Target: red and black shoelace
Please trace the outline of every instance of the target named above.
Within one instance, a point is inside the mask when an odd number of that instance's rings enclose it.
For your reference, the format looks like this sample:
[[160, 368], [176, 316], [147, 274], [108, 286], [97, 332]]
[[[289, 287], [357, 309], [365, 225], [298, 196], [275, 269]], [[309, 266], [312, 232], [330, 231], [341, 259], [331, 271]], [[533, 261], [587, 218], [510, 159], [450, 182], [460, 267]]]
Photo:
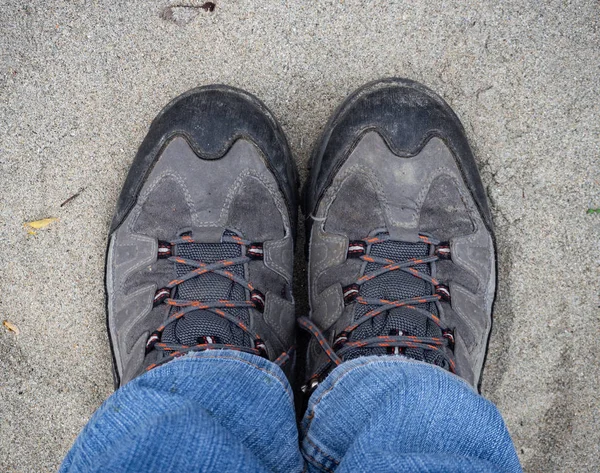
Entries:
[[[209, 263], [176, 256], [176, 245], [198, 243], [189, 234], [170, 241], [158, 241], [158, 259], [167, 259], [172, 262], [194, 268], [185, 274], [171, 281], [164, 287], [156, 291], [154, 299], [154, 306], [164, 304], [173, 308], [166, 321], [150, 335], [146, 344], [146, 354], [155, 349], [168, 355], [160, 361], [147, 367], [147, 371], [188, 352], [215, 349], [231, 349], [245, 352], [268, 358], [267, 348], [262, 338], [242, 321], [227, 310], [235, 308], [252, 308], [262, 313], [265, 305], [265, 295], [253, 286], [251, 282], [230, 270], [233, 266], [246, 264], [253, 260], [263, 260], [263, 244], [249, 241], [235, 235], [224, 235], [221, 243], [235, 243], [242, 247], [242, 256]], [[253, 346], [244, 346], [222, 343], [215, 337], [205, 336], [198, 339], [199, 343], [192, 345], [183, 345], [175, 343], [166, 343], [161, 341], [162, 335], [166, 327], [175, 322], [190, 312], [199, 310], [209, 311], [223, 318], [243, 331], [253, 342]], [[224, 277], [241, 286], [248, 291], [249, 299], [243, 300], [220, 299], [216, 300], [190, 300], [171, 297], [177, 287], [184, 282], [208, 273], [213, 273]], [[281, 354], [274, 362], [281, 366], [289, 360], [294, 347]]]
[[[421, 306], [440, 301], [450, 301], [450, 290], [435, 278], [415, 268], [415, 266], [433, 263], [441, 259], [450, 259], [450, 246], [426, 235], [420, 235], [420, 241], [430, 246], [429, 256], [398, 261], [388, 258], [370, 256], [368, 250], [372, 245], [392, 240], [386, 233], [362, 240], [350, 241], [348, 248], [347, 258], [358, 258], [365, 262], [377, 265], [377, 269], [365, 273], [353, 284], [342, 289], [345, 303], [354, 303], [375, 307], [358, 318], [336, 335], [332, 345], [328, 341], [319, 328], [308, 317], [302, 317], [298, 320], [299, 326], [311, 334], [324, 351], [329, 360], [321, 366], [311, 375], [303, 389], [305, 391], [312, 390], [332, 368], [341, 364], [348, 353], [359, 348], [372, 348], [387, 347], [390, 354], [399, 354], [404, 348], [417, 348], [438, 351], [450, 372], [455, 372], [455, 361], [450, 353], [454, 347], [454, 331], [442, 326], [441, 319], [434, 313], [426, 310]], [[379, 315], [401, 307], [416, 311], [436, 324], [441, 331], [442, 337], [419, 337], [401, 333], [375, 336], [358, 340], [350, 340], [351, 334], [361, 325]], [[389, 271], [402, 271], [431, 284], [432, 294], [401, 300], [393, 300], [366, 298], [360, 295], [361, 285]]]

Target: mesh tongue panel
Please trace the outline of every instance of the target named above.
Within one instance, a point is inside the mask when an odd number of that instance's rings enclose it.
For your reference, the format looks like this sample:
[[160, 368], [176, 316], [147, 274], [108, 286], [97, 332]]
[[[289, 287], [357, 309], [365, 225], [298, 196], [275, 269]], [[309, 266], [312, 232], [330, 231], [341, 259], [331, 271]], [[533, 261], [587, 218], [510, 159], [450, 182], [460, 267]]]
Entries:
[[[197, 345], [199, 337], [208, 336], [217, 337], [220, 343], [252, 347], [252, 341], [247, 334], [227, 320], [209, 311], [203, 310], [187, 312], [183, 317], [165, 328], [162, 337], [162, 342], [186, 345]], [[177, 286], [175, 299], [210, 301], [221, 299], [236, 300], [246, 300], [246, 292], [243, 287], [227, 278], [213, 273], [208, 273], [188, 280]], [[233, 243], [186, 243], [177, 245], [177, 256], [207, 263], [211, 263], [241, 256], [241, 246]], [[249, 310], [244, 308], [226, 309], [228, 313], [240, 319], [245, 323], [249, 323]], [[175, 263], [177, 278], [196, 268], [186, 265]], [[227, 270], [243, 277], [245, 268], [241, 265], [227, 267]], [[226, 235], [234, 235], [230, 231]]]
[[[402, 307], [385, 312], [361, 324], [350, 336], [351, 341], [390, 334], [395, 329], [400, 330], [402, 334], [423, 337], [442, 337], [441, 329], [433, 322], [423, 314], [413, 309]], [[374, 299], [383, 299], [395, 301], [432, 294], [432, 287], [430, 283], [399, 270], [385, 273], [362, 284], [359, 295], [365, 298]], [[386, 258], [399, 262], [405, 261], [412, 258], [420, 258], [429, 256], [429, 245], [425, 243], [413, 243], [393, 241], [387, 241], [373, 244], [369, 253], [371, 256]], [[404, 352], [406, 356], [422, 361], [437, 364], [443, 359], [437, 351], [407, 348]], [[386, 348], [363, 348], [350, 351], [345, 358], [350, 359], [361, 356], [387, 353]], [[356, 304], [354, 320], [356, 320], [377, 306]], [[435, 303], [420, 304], [418, 307], [437, 315], [438, 311]], [[412, 266], [417, 270], [428, 275], [432, 274], [428, 264]], [[365, 274], [378, 269], [381, 265], [373, 263], [366, 264]]]

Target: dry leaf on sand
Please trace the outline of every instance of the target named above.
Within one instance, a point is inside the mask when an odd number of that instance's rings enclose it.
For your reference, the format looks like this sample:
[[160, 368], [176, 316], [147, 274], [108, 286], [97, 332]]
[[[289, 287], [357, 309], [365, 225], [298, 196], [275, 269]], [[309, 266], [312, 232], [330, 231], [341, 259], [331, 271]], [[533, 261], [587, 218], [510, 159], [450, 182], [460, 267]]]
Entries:
[[4, 328], [5, 326], [7, 330], [12, 332], [16, 334], [17, 335], [19, 335], [20, 331], [18, 327], [12, 323], [6, 320], [3, 321]]
[[41, 229], [46, 227], [52, 223], [58, 220], [58, 218], [56, 218], [50, 217], [52, 218], [47, 218], [35, 221], [28, 222], [24, 223], [24, 226], [27, 227], [35, 229]]

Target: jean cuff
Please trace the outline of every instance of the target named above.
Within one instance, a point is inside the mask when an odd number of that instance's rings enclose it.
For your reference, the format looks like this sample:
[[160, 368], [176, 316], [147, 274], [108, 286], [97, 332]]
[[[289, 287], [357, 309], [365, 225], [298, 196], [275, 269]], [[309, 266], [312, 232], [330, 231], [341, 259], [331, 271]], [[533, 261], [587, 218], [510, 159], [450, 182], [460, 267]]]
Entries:
[[293, 392], [287, 377], [278, 365], [265, 358], [249, 353], [236, 350], [222, 349], [216, 349], [212, 350], [207, 350], [190, 352], [185, 355], [168, 362], [148, 372], [145, 376], [151, 378], [153, 373], [161, 377], [166, 377], [176, 375], [184, 365], [194, 364], [200, 362], [204, 362], [227, 361], [237, 363], [251, 369], [255, 369], [260, 371], [275, 379], [282, 385], [289, 396], [293, 399]]

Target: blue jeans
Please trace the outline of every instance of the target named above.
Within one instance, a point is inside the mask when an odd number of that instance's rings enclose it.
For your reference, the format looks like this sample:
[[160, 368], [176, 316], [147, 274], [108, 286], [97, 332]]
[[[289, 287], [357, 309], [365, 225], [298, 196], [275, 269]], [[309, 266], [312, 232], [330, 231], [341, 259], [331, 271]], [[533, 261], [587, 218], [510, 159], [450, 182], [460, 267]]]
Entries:
[[298, 433], [290, 385], [279, 367], [265, 359], [241, 352], [223, 350], [195, 353], [168, 363], [137, 378], [117, 391], [103, 404], [80, 434], [61, 466], [61, 472], [171, 472], [212, 471], [260, 472], [267, 471], [295, 472], [426, 471], [462, 472], [521, 471], [517, 455], [501, 416], [495, 406], [477, 394], [467, 383], [435, 366], [391, 356], [357, 358], [338, 366], [313, 393]]

